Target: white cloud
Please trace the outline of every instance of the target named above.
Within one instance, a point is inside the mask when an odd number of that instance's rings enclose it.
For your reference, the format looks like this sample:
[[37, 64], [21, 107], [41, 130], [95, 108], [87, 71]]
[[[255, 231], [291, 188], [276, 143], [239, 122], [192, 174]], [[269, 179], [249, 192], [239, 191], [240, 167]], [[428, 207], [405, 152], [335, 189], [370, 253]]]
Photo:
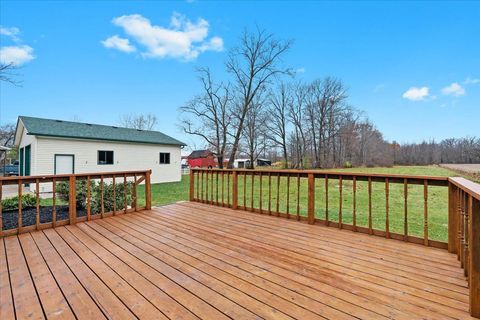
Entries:
[[442, 92], [445, 95], [461, 96], [466, 94], [466, 92], [464, 88], [459, 84], [455, 82], [444, 88], [443, 87]]
[[383, 91], [385, 89], [386, 85], [384, 84], [380, 84], [376, 85], [373, 89], [373, 93], [377, 93]]
[[146, 58], [173, 58], [187, 60], [195, 59], [201, 53], [207, 51], [223, 51], [223, 39], [219, 37], [214, 37], [207, 39], [209, 28], [209, 22], [200, 17], [196, 22], [192, 22], [183, 15], [174, 12], [171, 18], [169, 27], [165, 27], [151, 24], [150, 20], [138, 14], [124, 15], [113, 19], [112, 23], [117, 26], [121, 27], [125, 32], [133, 40], [144, 46], [146, 50], [141, 55]]
[[26, 63], [36, 58], [33, 54], [33, 48], [27, 45], [23, 45], [21, 46], [7, 46], [0, 48], [0, 62], [7, 64], [11, 63], [17, 66]]
[[467, 78], [464, 82], [464, 84], [469, 85], [474, 84], [476, 84], [480, 83], [480, 79], [467, 77]]
[[429, 96], [429, 88], [427, 87], [420, 87], [422, 88], [416, 87], [411, 87], [401, 96], [404, 98], [413, 101], [419, 101], [423, 100]]
[[116, 49], [123, 52], [130, 53], [136, 51], [136, 50], [135, 46], [131, 45], [128, 39], [126, 39], [122, 38], [117, 35], [113, 35], [115, 36], [110, 37], [105, 40], [100, 42], [107, 48], [111, 48]]
[[296, 69], [295, 72], [297, 74], [302, 74], [306, 72], [306, 69], [303, 67]]
[[9, 28], [0, 26], [0, 35], [4, 35], [10, 38], [14, 41], [16, 42], [20, 40], [17, 36], [19, 35], [20, 31], [17, 27], [11, 27]]

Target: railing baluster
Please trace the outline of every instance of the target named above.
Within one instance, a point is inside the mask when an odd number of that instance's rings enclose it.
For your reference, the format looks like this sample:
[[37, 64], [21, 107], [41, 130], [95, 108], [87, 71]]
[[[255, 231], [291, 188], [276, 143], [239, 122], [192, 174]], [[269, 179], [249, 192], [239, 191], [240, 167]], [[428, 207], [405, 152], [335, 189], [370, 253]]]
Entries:
[[308, 173], [308, 223], [310, 224], [314, 224], [315, 222], [315, 177], [313, 173]]
[[[200, 201], [199, 190], [200, 192], [200, 186], [199, 188], [200, 184], [199, 182], [200, 180], [200, 172], [197, 171], [196, 174], [196, 178], [193, 179], [196, 179], [196, 200], [199, 201]], [[191, 168], [190, 170], [192, 170]]]
[[87, 220], [90, 221], [91, 219], [91, 181], [90, 176], [87, 176]]
[[22, 227], [22, 196], [23, 186], [22, 181], [20, 178], [18, 181], [18, 213], [17, 230], [17, 234], [21, 232], [20, 231]]
[[279, 200], [280, 184], [280, 173], [278, 173], [277, 178], [277, 189], [276, 206], [276, 215], [279, 216], [280, 216], [279, 204]]
[[101, 198], [101, 213], [100, 211], [101, 218], [104, 218], [104, 185], [104, 178], [102, 174], [100, 180]]
[[339, 221], [338, 228], [341, 229], [342, 229], [343, 225], [342, 209], [343, 201], [343, 177], [341, 176], [339, 176]]
[[329, 195], [328, 197], [329, 183], [329, 179], [328, 175], [325, 175], [325, 212], [326, 226], [329, 226], [329, 214], [328, 201]]
[[263, 212], [262, 203], [263, 199], [262, 195], [263, 191], [263, 176], [261, 170], [259, 173], [259, 180], [260, 178], [259, 185], [259, 210], [262, 215]]
[[463, 267], [463, 262], [464, 244], [463, 233], [464, 215], [463, 208], [464, 194], [463, 190], [459, 189], [460, 194], [459, 199], [459, 213], [460, 217], [459, 230], [459, 242], [460, 244], [458, 256], [462, 267]]
[[429, 245], [428, 232], [428, 181], [426, 180], [424, 180], [424, 245], [427, 246]]
[[218, 193], [219, 189], [219, 172], [217, 171], [215, 172], [216, 176], [216, 205], [220, 204], [219, 203], [219, 197]]
[[[39, 187], [39, 181], [38, 177], [35, 181], [36, 187], [36, 193], [35, 191], [36, 199], [36, 230], [38, 230], [40, 225], [40, 206]], [[1, 195], [0, 196], [0, 202], [1, 200]], [[0, 194], [1, 194], [1, 190], [0, 189]], [[1, 216], [1, 212], [0, 214]], [[1, 226], [0, 228], [1, 230]]]
[[371, 177], [368, 177], [368, 224], [369, 234], [373, 234], [372, 221], [372, 182]]
[[201, 174], [201, 202], [204, 203], [204, 183], [205, 185], [204, 176], [204, 172], [202, 169]]
[[287, 189], [286, 204], [286, 208], [287, 218], [290, 219], [289, 207], [290, 191], [290, 174], [287, 174]]
[[229, 206], [231, 205], [230, 200], [230, 176], [231, 176], [230, 172], [227, 171], [227, 202]]
[[469, 193], [467, 197], [467, 202], [465, 214], [465, 250], [464, 254], [465, 258], [465, 263], [464, 274], [467, 278], [468, 277], [469, 269], [469, 258], [470, 260], [469, 253], [469, 243], [470, 239], [469, 238], [470, 220], [469, 216], [471, 215], [473, 203], [473, 199], [471, 195]]
[[252, 174], [251, 177], [251, 206], [250, 206], [252, 213], [254, 210], [254, 186], [255, 182], [254, 181], [255, 175], [253, 171], [250, 173]]
[[390, 238], [389, 221], [389, 181], [387, 177], [385, 180], [385, 188], [386, 206], [386, 227], [385, 225], [386, 234], [385, 234], [387, 239]]
[[297, 174], [297, 210], [296, 214], [298, 222], [300, 219], [300, 174]]
[[224, 200], [224, 195], [225, 191], [224, 190], [224, 173], [226, 172], [222, 171], [221, 174], [222, 187], [221, 192], [222, 196], [221, 197], [222, 203], [222, 207], [226, 206], [225, 205]]
[[115, 175], [112, 176], [113, 190], [113, 215], [116, 215], [116, 188]]
[[[52, 199], [53, 204], [52, 221], [52, 226], [55, 227], [56, 225], [56, 180], [54, 177], [52, 180], [52, 194], [53, 192]], [[76, 202], [74, 204], [76, 207]]]
[[236, 210], [237, 208], [238, 210], [238, 175], [237, 171], [233, 171], [232, 176], [232, 208]]
[[69, 223], [72, 225], [76, 223], [76, 176], [74, 175], [70, 175], [69, 178]]
[[271, 211], [271, 172], [269, 172], [268, 175], [268, 213], [270, 216], [272, 212]]
[[126, 173], [124, 173], [124, 212], [126, 215], [127, 211], [127, 204], [128, 200], [126, 199], [128, 198], [127, 181]]
[[472, 203], [470, 212], [469, 239], [469, 269], [468, 273], [469, 277], [469, 296], [470, 314], [474, 317], [480, 318], [480, 199], [472, 199]]
[[213, 169], [211, 169], [210, 180], [210, 203], [213, 204], [214, 204], [214, 186], [213, 188], [214, 180], [214, 174]]
[[356, 194], [357, 188], [356, 184], [357, 180], [356, 181], [356, 176], [353, 176], [353, 231], [357, 231], [356, 211]]
[[134, 182], [132, 186], [133, 188], [132, 192], [133, 194], [133, 207], [135, 212], [137, 212], [137, 185], [136, 181], [137, 181], [136, 177], [137, 177], [135, 173], [134, 176]]
[[408, 241], [408, 181], [405, 177], [404, 182], [404, 241]]
[[244, 171], [243, 180], [243, 205], [245, 211], [247, 209], [246, 202], [246, 171]]

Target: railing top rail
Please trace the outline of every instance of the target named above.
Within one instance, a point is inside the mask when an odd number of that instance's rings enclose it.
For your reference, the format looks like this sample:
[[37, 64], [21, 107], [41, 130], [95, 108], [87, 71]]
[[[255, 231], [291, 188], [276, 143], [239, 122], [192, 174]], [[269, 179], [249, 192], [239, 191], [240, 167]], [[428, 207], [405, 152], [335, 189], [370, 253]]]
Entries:
[[38, 179], [41, 180], [50, 180], [54, 178], [57, 179], [67, 179], [71, 177], [85, 177], [89, 176], [94, 177], [106, 176], [108, 177], [113, 175], [117, 176], [126, 174], [127, 175], [144, 174], [152, 170], [136, 170], [134, 171], [120, 171], [98, 172], [82, 173], [70, 174], [48, 175], [21, 176], [4, 177], [0, 177], [0, 183], [7, 184], [19, 181], [19, 180], [24, 181], [29, 181]]
[[251, 173], [255, 174], [257, 173], [286, 174], [290, 174], [297, 175], [299, 174], [305, 176], [309, 174], [320, 175], [338, 176], [347, 177], [362, 177], [369, 178], [367, 177], [376, 178], [408, 179], [413, 180], [425, 180], [442, 182], [446, 185], [448, 181], [448, 177], [434, 176], [412, 175], [392, 174], [372, 173], [350, 172], [337, 171], [315, 170], [307, 170], [285, 169], [270, 170], [234, 169], [222, 169], [214, 168], [210, 169], [204, 168], [193, 168], [190, 170], [197, 171], [215, 171], [232, 172]]
[[474, 182], [464, 178], [460, 177], [453, 177], [449, 178], [449, 182], [450, 182], [467, 193], [468, 194], [469, 194], [473, 197], [478, 200], [480, 200], [480, 184]]

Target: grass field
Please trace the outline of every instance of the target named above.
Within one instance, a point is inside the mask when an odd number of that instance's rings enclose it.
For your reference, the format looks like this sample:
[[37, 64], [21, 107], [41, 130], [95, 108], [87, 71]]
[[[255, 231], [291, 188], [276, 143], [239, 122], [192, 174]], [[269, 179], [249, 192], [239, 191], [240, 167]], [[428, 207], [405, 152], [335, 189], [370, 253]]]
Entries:
[[[447, 241], [447, 230], [448, 226], [447, 215], [448, 193], [445, 187], [428, 186], [428, 212], [429, 238], [434, 240]], [[152, 205], [156, 206], [181, 201], [188, 200], [189, 176], [182, 176], [182, 182], [158, 184], [152, 185]], [[408, 219], [409, 235], [423, 237], [423, 213], [424, 207], [423, 186], [417, 185], [409, 185], [408, 192]], [[336, 169], [334, 171], [415, 175], [448, 176], [459, 176], [448, 169], [435, 166], [399, 166], [390, 168], [366, 168]], [[389, 210], [390, 232], [403, 233], [404, 211], [403, 184], [395, 184], [391, 183], [389, 189]], [[372, 212], [373, 228], [385, 231], [386, 201], [384, 183], [374, 182], [372, 186]], [[368, 226], [368, 203], [367, 182], [357, 181], [357, 226]], [[342, 208], [343, 222], [349, 224], [353, 222], [353, 181], [344, 180], [343, 185]], [[339, 201], [338, 180], [329, 179], [329, 220], [338, 222]], [[321, 219], [325, 219], [325, 184], [323, 179], [316, 179], [315, 216]], [[287, 180], [285, 176], [280, 179], [279, 200], [279, 208], [281, 212], [286, 212], [287, 204]], [[307, 209], [307, 179], [301, 179], [300, 190], [300, 215], [306, 215]], [[290, 213], [296, 214], [297, 204], [297, 195], [296, 180], [292, 179], [290, 184], [289, 209]], [[262, 208], [267, 209], [268, 179], [264, 176], [262, 183]], [[254, 207], [259, 208], [260, 204], [259, 194], [260, 182], [258, 176], [254, 182], [254, 193], [253, 197]], [[246, 206], [250, 207], [252, 199], [251, 192], [251, 178], [247, 176], [245, 197]], [[239, 178], [239, 205], [243, 206], [243, 178]], [[272, 181], [272, 203], [276, 205], [276, 177]], [[143, 199], [142, 189], [139, 195]]]

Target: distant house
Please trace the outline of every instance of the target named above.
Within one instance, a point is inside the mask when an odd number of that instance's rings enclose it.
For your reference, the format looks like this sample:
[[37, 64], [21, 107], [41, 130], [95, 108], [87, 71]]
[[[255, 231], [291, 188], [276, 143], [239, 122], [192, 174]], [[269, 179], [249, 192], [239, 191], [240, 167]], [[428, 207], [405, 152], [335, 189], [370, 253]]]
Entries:
[[175, 181], [180, 181], [181, 177], [180, 154], [184, 143], [160, 132], [125, 128], [103, 125], [20, 116], [17, 122], [15, 137], [15, 145], [19, 147], [19, 174], [23, 176], [119, 171], [152, 170], [151, 183]]
[[205, 168], [212, 168], [217, 166], [216, 158], [214, 153], [208, 150], [195, 150], [187, 157], [188, 165], [192, 168], [198, 168], [196, 167]]
[[[234, 168], [251, 168], [250, 161], [250, 159], [235, 159], [234, 162]], [[271, 166], [271, 161], [267, 159], [257, 159], [255, 162], [254, 167], [265, 166]]]

